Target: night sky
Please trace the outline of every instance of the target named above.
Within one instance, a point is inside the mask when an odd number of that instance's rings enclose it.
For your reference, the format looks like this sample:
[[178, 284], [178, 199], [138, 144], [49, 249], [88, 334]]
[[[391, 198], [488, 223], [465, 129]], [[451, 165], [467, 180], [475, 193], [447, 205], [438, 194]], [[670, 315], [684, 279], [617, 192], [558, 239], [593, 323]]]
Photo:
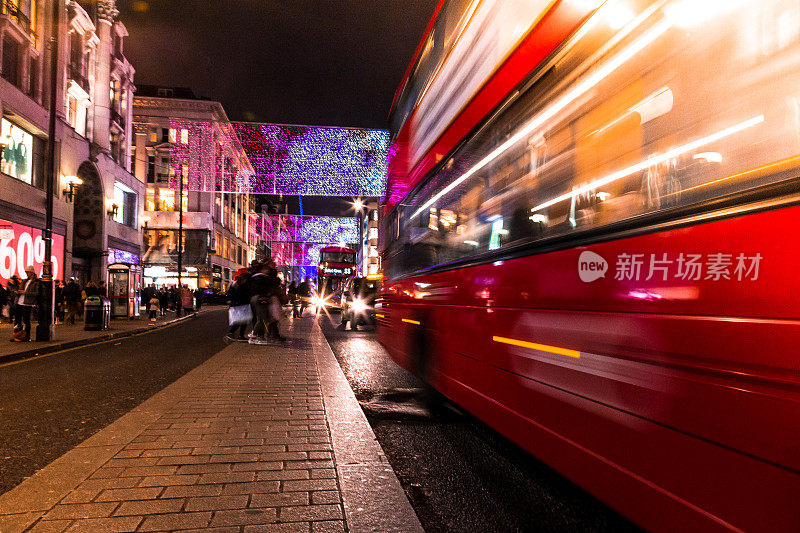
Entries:
[[125, 45], [125, 55], [136, 69], [135, 83], [190, 87], [195, 93], [221, 102], [231, 120], [300, 124], [386, 128], [390, 103], [436, 4], [435, 0], [119, 0], [120, 17], [130, 32]]

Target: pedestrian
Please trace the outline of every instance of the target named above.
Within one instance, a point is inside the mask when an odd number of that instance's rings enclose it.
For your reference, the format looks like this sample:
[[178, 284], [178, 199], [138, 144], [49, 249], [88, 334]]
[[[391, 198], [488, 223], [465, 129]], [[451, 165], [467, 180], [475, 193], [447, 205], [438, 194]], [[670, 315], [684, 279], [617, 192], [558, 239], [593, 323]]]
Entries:
[[160, 314], [162, 317], [166, 315], [166, 312], [169, 306], [169, 296], [166, 288], [162, 287], [158, 292], [158, 295], [160, 303]]
[[[236, 278], [234, 282], [229, 288], [227, 293], [230, 307], [241, 307], [247, 310], [242, 306], [249, 306], [252, 315], [251, 297], [250, 292], [249, 281], [251, 276], [249, 272], [242, 272]], [[246, 340], [245, 333], [249, 320], [245, 318], [241, 322], [232, 324], [228, 333], [227, 338], [231, 340], [242, 341]], [[238, 335], [235, 334], [238, 329]]]
[[40, 283], [31, 264], [25, 268], [27, 279], [21, 283], [19, 288], [16, 292], [15, 313], [15, 322], [14, 335], [11, 340], [13, 342], [25, 342], [30, 340], [31, 318], [33, 307], [39, 303], [40, 292]]
[[201, 309], [203, 297], [203, 290], [199, 287], [195, 290], [194, 294], [195, 302], [195, 308], [197, 312]]
[[294, 318], [299, 318], [300, 316], [299, 312], [298, 289], [295, 281], [292, 281], [288, 288], [287, 293], [288, 298], [291, 303], [292, 307], [292, 314]]
[[63, 288], [64, 286], [62, 280], [54, 280], [54, 301], [55, 305], [54, 316], [56, 324], [62, 324], [64, 320], [65, 313], [65, 309], [63, 297]]
[[4, 311], [9, 299], [9, 295], [6, 287], [0, 284], [0, 321], [5, 318]]
[[153, 294], [148, 303], [149, 317], [151, 322], [155, 322], [157, 320], [157, 316], [161, 307], [160, 300], [157, 295]]
[[300, 308], [298, 318], [302, 318], [303, 313], [306, 307], [310, 306], [311, 296], [311, 286], [310, 279], [307, 275], [304, 280], [299, 286], [297, 290], [298, 297], [300, 298]]
[[180, 299], [179, 303], [184, 313], [195, 312], [194, 295], [192, 291], [186, 285], [182, 285], [180, 292]]
[[8, 295], [9, 323], [14, 323], [16, 314], [15, 315], [15, 310], [17, 297], [16, 297], [21, 281], [19, 277], [15, 275], [13, 275], [7, 284], [6, 288]]
[[62, 295], [66, 308], [66, 312], [64, 320], [64, 324], [75, 325], [76, 317], [80, 315], [80, 299], [81, 293], [80, 288], [74, 277], [71, 277], [62, 290]]
[[279, 329], [279, 325], [280, 321], [283, 316], [282, 306], [288, 301], [274, 261], [270, 261], [266, 272], [270, 294], [269, 306], [270, 320], [267, 325], [269, 337], [283, 342], [287, 339], [281, 335]]

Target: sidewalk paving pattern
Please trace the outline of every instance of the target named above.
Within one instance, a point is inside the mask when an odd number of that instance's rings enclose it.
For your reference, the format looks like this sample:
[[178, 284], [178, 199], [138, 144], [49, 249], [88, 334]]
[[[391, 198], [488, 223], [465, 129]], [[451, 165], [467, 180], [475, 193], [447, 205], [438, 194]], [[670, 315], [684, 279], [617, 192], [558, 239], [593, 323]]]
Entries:
[[168, 531], [202, 529], [227, 532], [284, 531], [312, 533], [346, 531], [422, 531], [420, 524], [372, 432], [315, 319], [296, 319], [289, 329], [290, 342], [285, 346], [258, 346], [234, 343], [7, 493], [0, 495], [0, 532], [35, 531]]

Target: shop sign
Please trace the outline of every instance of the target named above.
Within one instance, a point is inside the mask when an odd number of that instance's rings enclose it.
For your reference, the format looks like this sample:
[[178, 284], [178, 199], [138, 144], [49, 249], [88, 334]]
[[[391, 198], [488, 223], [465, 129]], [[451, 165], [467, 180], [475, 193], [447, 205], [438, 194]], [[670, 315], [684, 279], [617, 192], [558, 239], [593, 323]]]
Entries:
[[[16, 275], [23, 279], [26, 277], [25, 267], [33, 264], [36, 274], [41, 277], [45, 250], [45, 243], [40, 230], [7, 221], [0, 220], [0, 280], [5, 284], [12, 276]], [[64, 236], [53, 233], [51, 256], [53, 275], [53, 279], [62, 279], [64, 248]]]
[[139, 263], [139, 255], [134, 253], [122, 250], [111, 248], [107, 251], [109, 252], [108, 259], [109, 264], [114, 263], [137, 264]]

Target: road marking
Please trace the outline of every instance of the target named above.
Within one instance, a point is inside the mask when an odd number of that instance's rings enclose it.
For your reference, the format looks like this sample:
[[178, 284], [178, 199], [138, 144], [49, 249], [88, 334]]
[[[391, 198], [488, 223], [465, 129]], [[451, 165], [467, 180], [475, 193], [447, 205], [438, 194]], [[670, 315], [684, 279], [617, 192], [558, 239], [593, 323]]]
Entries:
[[497, 336], [493, 336], [492, 340], [496, 342], [517, 346], [530, 349], [548, 352], [574, 358], [580, 358], [580, 352], [575, 350], [546, 345]]

